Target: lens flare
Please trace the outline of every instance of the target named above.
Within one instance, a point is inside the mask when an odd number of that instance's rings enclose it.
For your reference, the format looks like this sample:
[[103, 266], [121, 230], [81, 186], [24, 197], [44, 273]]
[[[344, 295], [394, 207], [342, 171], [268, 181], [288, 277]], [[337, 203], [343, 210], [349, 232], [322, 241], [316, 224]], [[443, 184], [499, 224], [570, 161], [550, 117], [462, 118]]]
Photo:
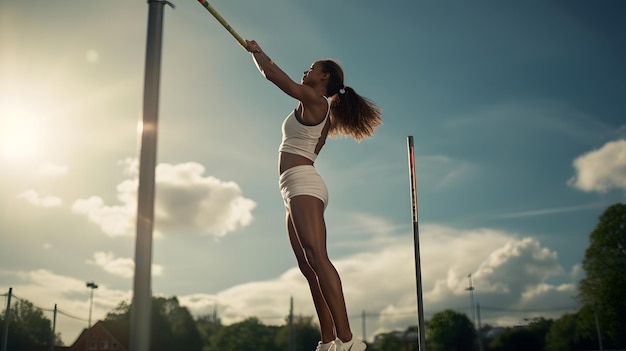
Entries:
[[5, 156], [11, 158], [20, 158], [34, 155], [38, 151], [40, 142], [41, 130], [39, 122], [32, 116], [18, 109], [7, 109], [0, 112], [0, 152]]

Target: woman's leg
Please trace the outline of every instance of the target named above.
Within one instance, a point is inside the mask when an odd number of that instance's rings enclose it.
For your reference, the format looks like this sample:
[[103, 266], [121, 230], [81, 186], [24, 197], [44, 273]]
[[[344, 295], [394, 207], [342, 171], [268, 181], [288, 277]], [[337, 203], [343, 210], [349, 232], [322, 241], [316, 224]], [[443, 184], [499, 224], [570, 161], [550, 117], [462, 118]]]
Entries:
[[337, 336], [341, 340], [347, 341], [352, 339], [340, 278], [335, 268], [327, 255], [326, 238], [326, 228], [324, 218], [324, 203], [316, 197], [306, 195], [294, 196], [290, 201], [290, 217], [301, 246], [304, 250], [306, 260], [317, 277], [322, 296], [330, 311]]
[[291, 217], [288, 212], [286, 223], [291, 245], [297, 260], [298, 266], [308, 283], [312, 296], [320, 325], [322, 343], [327, 343], [335, 340], [335, 333], [333, 320], [328, 306], [322, 294], [319, 284], [317, 276], [309, 264], [305, 256], [305, 252], [299, 240], [292, 222]]

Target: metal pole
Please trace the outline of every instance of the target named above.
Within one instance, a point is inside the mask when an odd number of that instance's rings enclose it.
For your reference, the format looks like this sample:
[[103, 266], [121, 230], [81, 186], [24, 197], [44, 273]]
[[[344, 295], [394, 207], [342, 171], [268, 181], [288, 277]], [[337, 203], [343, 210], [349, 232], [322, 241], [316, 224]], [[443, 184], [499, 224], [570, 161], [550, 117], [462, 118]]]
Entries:
[[88, 326], [89, 330], [91, 327], [91, 319], [92, 315], [93, 297], [93, 291], [94, 289], [92, 287], [90, 294], [90, 306], [89, 311]]
[[414, 146], [413, 136], [408, 136], [407, 139], [408, 145], [409, 167], [409, 173], [411, 193], [413, 227], [413, 229], [415, 260], [415, 266], [417, 293], [418, 326], [418, 351], [425, 351], [425, 329], [423, 305], [422, 292], [420, 253], [419, 241], [418, 208], [418, 202], [415, 171]]
[[293, 297], [291, 297], [290, 300], [289, 324], [289, 343], [288, 350], [291, 351], [295, 351], [295, 336], [293, 310]]
[[478, 335], [479, 351], [483, 351], [484, 350], [482, 334], [481, 330], [482, 328], [481, 320], [480, 307], [480, 303], [476, 302], [476, 311], [478, 327], [477, 332]]
[[86, 348], [89, 348], [91, 344], [91, 319], [92, 315], [93, 297], [93, 293], [94, 289], [98, 288], [98, 286], [95, 282], [91, 281], [86, 283], [86, 287], [90, 288], [91, 289], [90, 296], [89, 315], [88, 322], [88, 327], [86, 332], [85, 345]]
[[480, 304], [478, 301], [476, 304], [477, 326], [479, 327], [477, 327], [479, 331], [482, 329], [481, 318], [480, 308]]
[[465, 290], [469, 291], [470, 303], [470, 307], [472, 322], [475, 328], [476, 328], [476, 317], [474, 301], [474, 297], [473, 293], [475, 289], [474, 288], [472, 283], [471, 274], [470, 272], [467, 277], [469, 281], [469, 287]]
[[55, 341], [55, 331], [56, 327], [57, 309], [57, 304], [55, 304], [54, 307], [53, 318], [51, 334], [50, 351], [54, 351]]
[[99, 286], [93, 282], [88, 282], [86, 285], [87, 287], [91, 289], [90, 294], [89, 316], [88, 319], [88, 329], [92, 328], [91, 327], [92, 311], [93, 301], [93, 297], [94, 289], [95, 289]]
[[599, 346], [599, 351], [603, 351], [603, 347], [601, 331], [598, 317], [597, 312], [595, 297], [592, 298], [593, 305], [594, 317]]
[[12, 288], [9, 288], [8, 296], [7, 301], [7, 305], [5, 315], [5, 321], [4, 328], [3, 332], [2, 345], [0, 349], [2, 351], [6, 351], [7, 347], [8, 333], [8, 329], [10, 317], [10, 308], [12, 292]]
[[139, 172], [138, 203], [136, 223], [135, 266], [130, 332], [130, 351], [149, 351], [151, 311], [151, 279], [152, 245], [154, 206], [155, 173], [156, 161], [159, 88], [161, 58], [163, 15], [163, 8], [165, 4], [174, 7], [170, 2], [162, 0], [148, 0], [149, 8], [145, 65], [143, 111]]
[[366, 311], [364, 310], [362, 310], [362, 340], [365, 341], [366, 339]]

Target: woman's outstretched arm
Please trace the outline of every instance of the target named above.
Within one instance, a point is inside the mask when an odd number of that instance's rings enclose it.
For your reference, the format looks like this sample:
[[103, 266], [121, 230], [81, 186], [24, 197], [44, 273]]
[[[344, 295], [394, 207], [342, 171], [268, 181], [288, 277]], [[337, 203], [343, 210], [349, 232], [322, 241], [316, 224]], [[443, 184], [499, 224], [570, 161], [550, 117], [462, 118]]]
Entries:
[[311, 87], [296, 83], [265, 54], [256, 41], [252, 40], [250, 41], [246, 41], [248, 50], [253, 56], [256, 65], [261, 74], [280, 89], [290, 96], [302, 102], [304, 105], [315, 104], [319, 103], [320, 98]]

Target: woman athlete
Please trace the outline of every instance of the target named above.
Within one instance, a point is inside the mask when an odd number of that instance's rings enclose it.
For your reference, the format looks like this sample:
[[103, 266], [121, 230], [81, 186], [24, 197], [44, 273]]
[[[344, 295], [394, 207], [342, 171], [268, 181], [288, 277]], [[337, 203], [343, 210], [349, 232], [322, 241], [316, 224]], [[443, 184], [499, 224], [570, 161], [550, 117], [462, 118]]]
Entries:
[[286, 221], [290, 242], [296, 257], [299, 268], [308, 282], [319, 321], [322, 339], [318, 344], [316, 351], [363, 351], [367, 347], [364, 342], [353, 336], [350, 327], [340, 278], [327, 253], [324, 211], [328, 201], [328, 192], [324, 182], [313, 166], [316, 158], [325, 142], [327, 136], [348, 135], [359, 141], [374, 134], [376, 127], [381, 124], [381, 109], [371, 101], [357, 94], [352, 88], [345, 86], [342, 68], [333, 60], [317, 60], [304, 74], [300, 84], [296, 83], [265, 54], [256, 41], [246, 41], [248, 50], [252, 55], [257, 67], [263, 76], [284, 92], [298, 101], [296, 108], [288, 116], [282, 124], [283, 137], [279, 150], [279, 186], [287, 210]]

